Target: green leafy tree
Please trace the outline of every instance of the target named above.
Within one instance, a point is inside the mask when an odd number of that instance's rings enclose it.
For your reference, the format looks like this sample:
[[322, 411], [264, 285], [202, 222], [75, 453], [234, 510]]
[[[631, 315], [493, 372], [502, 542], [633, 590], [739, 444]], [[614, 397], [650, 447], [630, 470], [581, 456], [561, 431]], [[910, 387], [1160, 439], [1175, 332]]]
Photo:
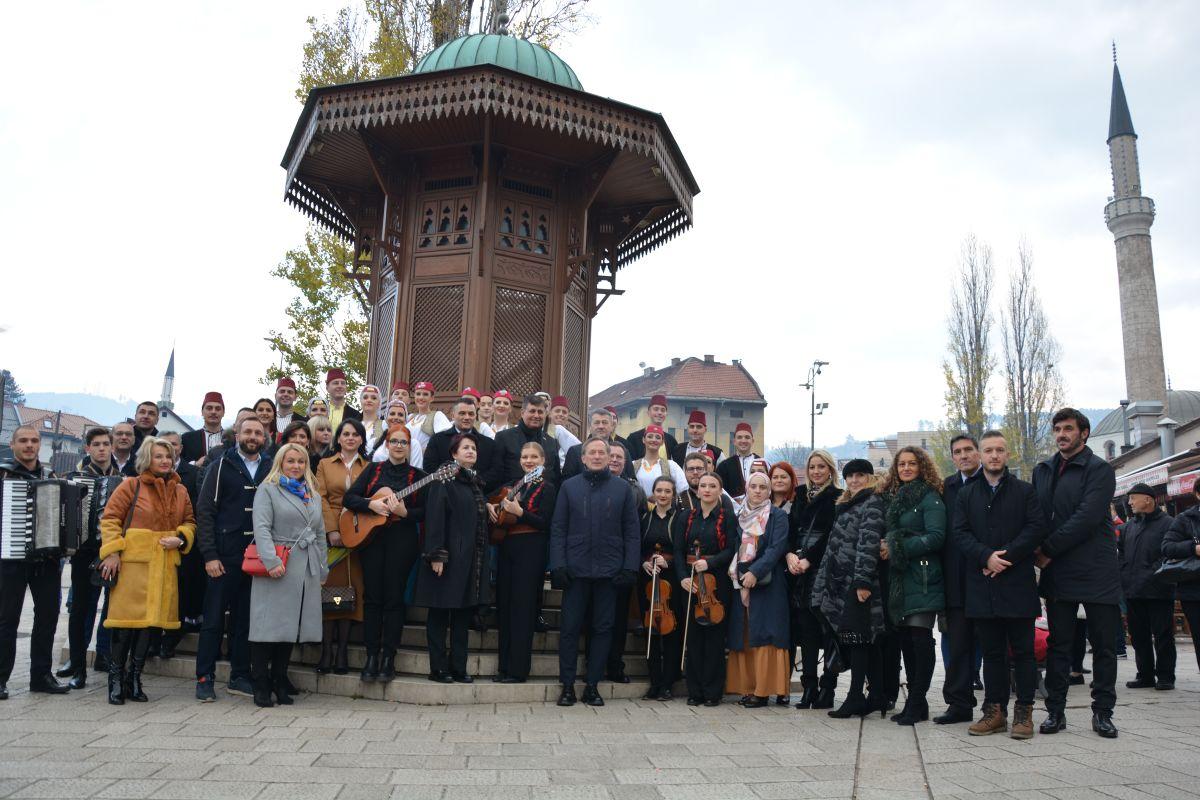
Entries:
[[[508, 15], [507, 29], [512, 35], [550, 46], [562, 36], [580, 29], [591, 20], [586, 13], [587, 0], [355, 0], [328, 19], [308, 18], [309, 40], [303, 47], [300, 73], [295, 96], [303, 104], [314, 87], [407, 74], [432, 48], [469, 32], [495, 31], [501, 27], [501, 14]], [[283, 374], [295, 378], [301, 397], [311, 397], [323, 389], [324, 372], [333, 366], [344, 369], [352, 390], [365, 382], [371, 313], [361, 288], [348, 276], [353, 258], [353, 247], [314, 224], [309, 226], [303, 247], [290, 250], [271, 273], [287, 282], [296, 293], [286, 309], [287, 328], [270, 332], [269, 345], [280, 357], [280, 365], [268, 367], [262, 382], [270, 384]]]
[[6, 403], [11, 403], [15, 405], [20, 405], [25, 403], [25, 394], [23, 390], [16, 381], [11, 372], [7, 370], [0, 371], [3, 378], [3, 398]]

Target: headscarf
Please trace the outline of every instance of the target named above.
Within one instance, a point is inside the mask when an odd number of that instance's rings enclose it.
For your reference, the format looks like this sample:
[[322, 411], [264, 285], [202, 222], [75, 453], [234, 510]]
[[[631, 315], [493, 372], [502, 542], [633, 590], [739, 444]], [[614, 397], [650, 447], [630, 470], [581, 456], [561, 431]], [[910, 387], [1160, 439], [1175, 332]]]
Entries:
[[[752, 562], [757, 554], [757, 539], [765, 533], [772, 506], [770, 491], [762, 502], [753, 506], [747, 492], [746, 499], [738, 514], [739, 526], [741, 530], [741, 541], [737, 556], [730, 565], [730, 573], [736, 580], [738, 564]], [[752, 473], [747, 482], [747, 490], [752, 481], [762, 479], [770, 489], [770, 481], [768, 476], [761, 473]]]

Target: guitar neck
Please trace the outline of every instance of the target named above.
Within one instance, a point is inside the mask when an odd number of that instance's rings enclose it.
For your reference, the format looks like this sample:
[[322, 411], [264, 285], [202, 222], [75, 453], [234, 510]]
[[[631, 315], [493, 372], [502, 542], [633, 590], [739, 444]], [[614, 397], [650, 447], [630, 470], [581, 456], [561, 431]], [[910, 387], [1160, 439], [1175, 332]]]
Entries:
[[434, 481], [441, 479], [441, 475], [435, 472], [421, 479], [407, 487], [393, 494], [398, 499], [403, 499], [418, 491]]

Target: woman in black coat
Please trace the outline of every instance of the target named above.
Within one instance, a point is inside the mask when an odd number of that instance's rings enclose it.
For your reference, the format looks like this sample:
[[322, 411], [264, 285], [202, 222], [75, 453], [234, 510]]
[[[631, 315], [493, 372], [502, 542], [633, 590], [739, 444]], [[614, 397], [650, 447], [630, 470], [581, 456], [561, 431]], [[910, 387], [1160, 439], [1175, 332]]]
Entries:
[[[453, 480], [433, 484], [426, 499], [424, 563], [418, 568], [414, 604], [428, 608], [426, 627], [430, 666], [429, 680], [441, 683], [470, 683], [474, 680], [467, 672], [467, 649], [469, 626], [473, 612], [489, 603], [490, 585], [488, 554], [489, 537], [487, 504], [478, 475], [474, 469], [477, 459], [476, 441], [469, 433], [453, 436], [449, 450], [451, 457], [461, 467]], [[447, 628], [450, 632], [450, 652], [448, 658], [446, 647]]]
[[[1200, 504], [1186, 510], [1177, 516], [1164, 536], [1161, 549], [1164, 560], [1185, 559], [1200, 559]], [[1179, 600], [1189, 626], [1195, 650], [1198, 667], [1200, 667], [1200, 582], [1175, 584], [1175, 598]], [[1195, 499], [1200, 503], [1200, 480], [1194, 486]]]
[[545, 574], [549, 530], [556, 498], [556, 488], [553, 482], [542, 479], [546, 453], [537, 441], [527, 441], [519, 452], [519, 463], [525, 475], [497, 505], [487, 507], [493, 522], [503, 512], [511, 521], [498, 548], [496, 600], [499, 640], [498, 669], [494, 681], [501, 683], [525, 683], [530, 673], [533, 639]]
[[836, 505], [840, 492], [836, 479], [836, 461], [827, 450], [815, 450], [808, 458], [806, 468], [806, 486], [797, 491], [791, 510], [791, 541], [787, 558], [788, 573], [794, 577], [792, 603], [802, 674], [803, 693], [795, 708], [832, 709], [838, 674], [826, 671], [818, 681], [817, 671], [821, 650], [828, 650], [826, 628], [811, 606], [812, 586], [823, 557], [836, 514]]

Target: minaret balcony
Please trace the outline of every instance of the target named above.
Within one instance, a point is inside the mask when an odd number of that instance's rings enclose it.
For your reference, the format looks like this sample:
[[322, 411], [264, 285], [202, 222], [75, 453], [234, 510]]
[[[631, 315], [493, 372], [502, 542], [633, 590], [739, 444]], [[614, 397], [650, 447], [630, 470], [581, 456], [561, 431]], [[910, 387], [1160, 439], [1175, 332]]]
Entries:
[[1151, 198], [1140, 196], [1118, 198], [1109, 202], [1104, 210], [1106, 222], [1110, 224], [1117, 218], [1129, 215], [1148, 215], [1152, 222], [1155, 212], [1154, 203]]

